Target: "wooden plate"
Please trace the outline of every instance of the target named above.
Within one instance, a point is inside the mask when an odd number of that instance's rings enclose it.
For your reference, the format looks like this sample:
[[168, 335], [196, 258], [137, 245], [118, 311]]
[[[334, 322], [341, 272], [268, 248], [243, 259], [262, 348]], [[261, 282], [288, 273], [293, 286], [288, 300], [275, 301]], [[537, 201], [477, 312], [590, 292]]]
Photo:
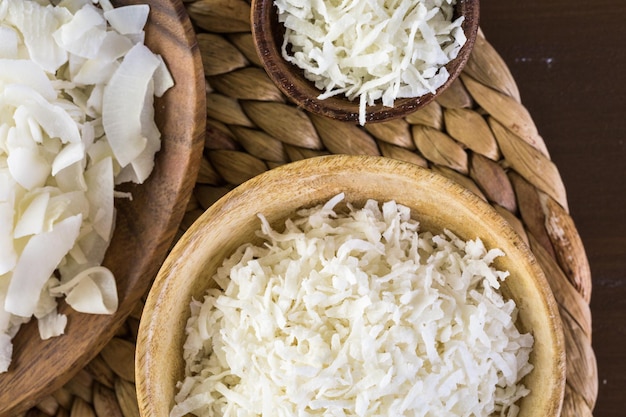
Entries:
[[[23, 326], [13, 341], [14, 349], [12, 362], [8, 372], [0, 375], [0, 416], [15, 415], [30, 408], [44, 396], [59, 388], [95, 356], [112, 337], [152, 282], [174, 238], [196, 179], [203, 148], [206, 115], [204, 78], [200, 56], [192, 26], [180, 0], [147, 1], [152, 8], [146, 30], [146, 44], [155, 52], [163, 56], [177, 84], [155, 103], [156, 119], [162, 134], [162, 150], [157, 154], [155, 170], [144, 185], [126, 187], [133, 195], [133, 201], [118, 200], [116, 229], [104, 263], [118, 278], [119, 311], [109, 316], [80, 314], [63, 304], [59, 305], [59, 311], [69, 316], [65, 335], [45, 341], [40, 340], [35, 319]], [[116, 4], [141, 3], [136, 0], [117, 0]]]

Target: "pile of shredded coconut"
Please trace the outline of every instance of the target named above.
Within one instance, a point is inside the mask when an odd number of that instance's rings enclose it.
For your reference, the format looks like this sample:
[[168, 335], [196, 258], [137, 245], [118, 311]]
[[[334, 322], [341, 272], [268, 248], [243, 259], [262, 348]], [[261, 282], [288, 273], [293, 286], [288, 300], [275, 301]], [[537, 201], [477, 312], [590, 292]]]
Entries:
[[46, 0], [0, 0], [0, 373], [8, 370], [12, 354], [12, 340], [22, 324], [36, 317], [40, 335], [44, 339], [63, 334], [67, 317], [57, 313], [57, 298], [64, 296], [68, 304], [77, 311], [96, 314], [110, 314], [117, 310], [118, 298], [115, 279], [109, 270], [100, 265], [110, 241], [115, 222], [114, 197], [130, 197], [113, 190], [116, 184], [130, 181], [142, 184], [154, 167], [154, 156], [160, 147], [160, 133], [154, 121], [153, 100], [174, 84], [162, 59], [144, 45], [144, 27], [150, 10], [147, 4], [113, 8], [109, 0], [99, 0], [99, 8], [90, 0], [62, 0], [55, 6]]
[[517, 400], [529, 393], [520, 380], [532, 370], [529, 358], [533, 343], [533, 335], [520, 333], [515, 326], [517, 310], [513, 300], [505, 300], [498, 291], [507, 274], [491, 267], [494, 258], [505, 255], [498, 249], [487, 250], [479, 239], [464, 242], [449, 231], [439, 235], [418, 231], [419, 223], [411, 219], [409, 209], [392, 201], [380, 205], [370, 199], [361, 210], [347, 204], [347, 212], [335, 210], [344, 197], [341, 193], [322, 206], [300, 211], [297, 217], [286, 221], [284, 233], [273, 230], [262, 215], [260, 235], [267, 241], [261, 246], [243, 245], [219, 268], [214, 278], [221, 288], [209, 290], [203, 301], [192, 301], [184, 352], [186, 378], [178, 384], [178, 392], [170, 417], [180, 417], [189, 413], [199, 416], [459, 416], [517, 416]]
[[314, 82], [317, 88], [324, 91], [318, 98], [322, 99], [342, 93], [351, 100], [360, 98], [360, 124], [365, 125], [366, 106], [380, 99], [384, 106], [392, 107], [396, 98], [417, 97], [434, 92], [448, 80], [449, 74], [444, 66], [456, 57], [467, 40], [462, 28], [463, 16], [452, 21], [456, 0], [316, 0], [312, 1], [290, 0], [273, 0], [279, 12], [279, 20], [286, 28], [281, 54], [288, 61], [304, 70], [305, 77]]

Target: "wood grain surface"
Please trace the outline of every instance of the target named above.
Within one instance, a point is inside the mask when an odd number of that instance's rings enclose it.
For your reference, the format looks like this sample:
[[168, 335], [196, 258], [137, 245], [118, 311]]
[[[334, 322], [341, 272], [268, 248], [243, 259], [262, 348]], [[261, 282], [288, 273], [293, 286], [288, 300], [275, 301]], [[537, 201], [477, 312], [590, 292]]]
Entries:
[[[180, 2], [163, 1], [152, 5], [150, 20], [146, 29], [147, 45], [155, 52], [163, 56], [177, 84], [155, 103], [156, 119], [162, 134], [162, 148], [157, 157], [155, 169], [147, 182], [140, 186], [129, 186], [123, 190], [132, 192], [133, 200], [116, 200], [117, 214], [116, 229], [104, 262], [118, 278], [119, 310], [112, 315], [90, 315], [77, 313], [64, 304], [60, 306], [59, 312], [68, 315], [68, 323], [64, 336], [43, 341], [39, 337], [36, 320], [24, 325], [14, 340], [13, 360], [8, 372], [0, 375], [0, 415], [12, 416], [33, 406], [44, 395], [56, 390], [97, 354], [112, 337], [150, 285], [173, 240], [195, 182], [204, 141], [205, 99], [201, 62], [191, 25]], [[133, 3], [125, 0], [118, 3]]]
[[530, 112], [563, 179], [571, 214], [582, 239], [590, 264], [593, 281], [591, 296], [593, 346], [598, 364], [599, 390], [594, 417], [621, 417], [625, 415], [623, 402], [626, 389], [626, 98], [626, 49], [623, 44], [626, 34], [626, 3], [621, 0], [601, 0], [591, 3], [580, 0], [528, 0], [521, 2], [506, 0], [482, 0], [481, 5], [481, 29], [508, 65], [518, 85], [522, 101]]

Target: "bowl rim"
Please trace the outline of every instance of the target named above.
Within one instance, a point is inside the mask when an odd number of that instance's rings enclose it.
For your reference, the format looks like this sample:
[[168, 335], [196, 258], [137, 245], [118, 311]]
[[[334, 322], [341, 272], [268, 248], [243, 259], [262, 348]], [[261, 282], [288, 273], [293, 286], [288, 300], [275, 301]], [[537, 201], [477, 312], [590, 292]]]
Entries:
[[[482, 210], [479, 218], [511, 242], [507, 248], [516, 252], [513, 256], [518, 257], [524, 264], [524, 269], [533, 272], [525, 280], [540, 297], [542, 306], [545, 310], [550, 337], [548, 350], [554, 353], [551, 372], [555, 380], [550, 382], [552, 390], [543, 404], [542, 415], [555, 417], [560, 415], [564, 397], [566, 366], [564, 334], [557, 304], [544, 273], [531, 250], [508, 222], [489, 204], [464, 187], [430, 170], [410, 163], [381, 156], [326, 155], [292, 162], [265, 172], [243, 183], [226, 194], [204, 212], [183, 235], [174, 247], [159, 272], [146, 301], [139, 328], [135, 371], [136, 377], [137, 394], [141, 415], [145, 417], [161, 415], [154, 408], [153, 398], [161, 394], [157, 376], [150, 372], [151, 368], [161, 370], [162, 363], [156, 357], [161, 347], [156, 335], [160, 325], [157, 314], [169, 314], [171, 309], [168, 305], [168, 290], [176, 285], [176, 275], [184, 266], [185, 261], [193, 257], [193, 252], [206, 229], [214, 219], [223, 220], [228, 213], [235, 209], [240, 200], [254, 198], [254, 192], [264, 192], [269, 183], [276, 182], [278, 187], [302, 176], [314, 182], [325, 176], [334, 175], [328, 171], [338, 165], [347, 170], [341, 175], [354, 177], [368, 167], [377, 174], [383, 173], [391, 175], [399, 171], [410, 181], [422, 182], [431, 181], [437, 186], [454, 193], [461, 203], [478, 205]], [[512, 253], [505, 251], [509, 257]]]

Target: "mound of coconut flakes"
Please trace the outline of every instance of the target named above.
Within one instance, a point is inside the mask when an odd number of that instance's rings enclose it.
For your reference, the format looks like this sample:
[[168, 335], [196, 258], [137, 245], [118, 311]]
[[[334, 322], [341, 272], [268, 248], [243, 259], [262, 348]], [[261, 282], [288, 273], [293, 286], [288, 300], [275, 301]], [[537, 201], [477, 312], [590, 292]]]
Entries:
[[344, 197], [341, 193], [322, 206], [300, 211], [297, 217], [286, 221], [284, 233], [272, 229], [262, 215], [260, 235], [267, 241], [261, 246], [243, 245], [221, 265], [214, 278], [222, 288], [209, 290], [203, 301], [192, 301], [184, 353], [186, 376], [180, 383], [171, 417], [180, 417], [189, 413], [200, 416], [450, 416], [517, 415], [516, 401], [530, 392], [519, 381], [533, 369], [528, 360], [533, 343], [531, 334], [520, 334], [514, 324], [517, 312], [513, 300], [504, 300], [497, 289], [508, 274], [489, 266], [496, 257], [505, 255], [498, 249], [487, 250], [479, 239], [465, 242], [448, 231], [439, 235], [419, 231], [419, 223], [411, 219], [409, 209], [392, 201], [380, 205], [370, 199], [361, 210], [348, 205], [347, 215], [335, 209]]
[[115, 226], [115, 197], [129, 197], [115, 190], [116, 184], [128, 182], [143, 183], [153, 170], [155, 153], [161, 148], [161, 135], [154, 120], [154, 96], [160, 96], [173, 85], [173, 80], [163, 60], [144, 45], [144, 27], [150, 14], [147, 4], [114, 8], [109, 0], [66, 0], [62, 1], [0, 0], [0, 373], [8, 370], [13, 352], [12, 340], [22, 325], [36, 317], [41, 339], [63, 335], [67, 322], [66, 315], [57, 313], [57, 299], [61, 297], [76, 311], [92, 314], [113, 314], [118, 308], [117, 284], [111, 271], [101, 265]]

